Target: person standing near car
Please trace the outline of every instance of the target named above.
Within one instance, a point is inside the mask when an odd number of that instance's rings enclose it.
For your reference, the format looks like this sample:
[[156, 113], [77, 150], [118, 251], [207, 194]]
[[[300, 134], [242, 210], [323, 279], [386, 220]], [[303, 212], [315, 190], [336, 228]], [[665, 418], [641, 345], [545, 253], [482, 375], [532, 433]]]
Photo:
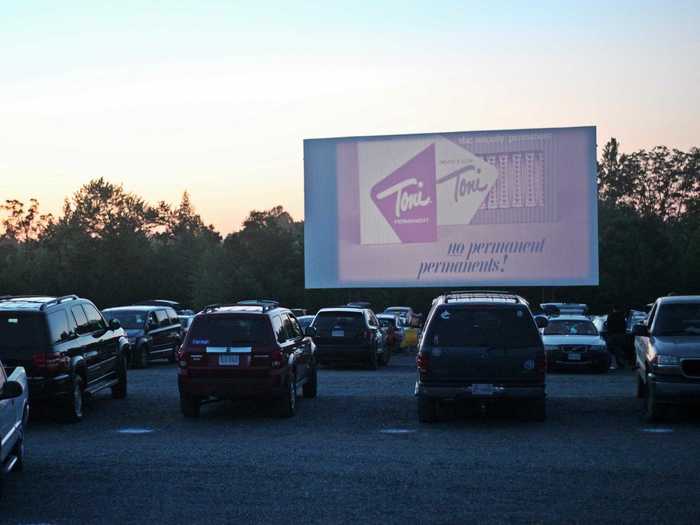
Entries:
[[608, 348], [617, 363], [617, 367], [622, 370], [625, 366], [624, 347], [625, 343], [626, 325], [625, 313], [618, 305], [614, 305], [608, 315], [606, 324], [607, 326], [607, 338]]

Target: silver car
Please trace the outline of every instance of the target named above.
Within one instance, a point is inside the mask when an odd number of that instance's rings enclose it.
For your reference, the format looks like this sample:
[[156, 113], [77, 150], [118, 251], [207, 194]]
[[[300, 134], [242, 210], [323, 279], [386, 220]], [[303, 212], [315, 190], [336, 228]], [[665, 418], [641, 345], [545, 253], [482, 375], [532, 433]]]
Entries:
[[634, 326], [636, 362], [638, 366], [637, 389], [637, 396], [646, 400], [646, 418], [651, 421], [662, 419], [666, 414], [667, 405], [680, 404], [700, 403], [700, 296], [672, 296], [659, 298], [655, 303], [646, 321]]
[[565, 368], [590, 369], [603, 373], [609, 369], [611, 360], [605, 341], [590, 318], [583, 315], [563, 315], [549, 318], [549, 322], [542, 332], [542, 338], [545, 348], [548, 370]]

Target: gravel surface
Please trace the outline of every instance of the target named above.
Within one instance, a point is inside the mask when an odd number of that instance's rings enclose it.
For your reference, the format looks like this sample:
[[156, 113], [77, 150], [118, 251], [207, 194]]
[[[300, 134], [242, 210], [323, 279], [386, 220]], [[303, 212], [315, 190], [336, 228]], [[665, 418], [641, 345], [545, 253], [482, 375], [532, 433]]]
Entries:
[[647, 425], [640, 417], [640, 404], [634, 397], [634, 375], [629, 371], [601, 375], [551, 374], [548, 378], [548, 420], [544, 423], [524, 422], [505, 409], [474, 416], [447, 408], [438, 424], [422, 425], [417, 422], [413, 390], [415, 371], [413, 356], [401, 355], [381, 370], [321, 369], [318, 399], [300, 400], [296, 418], [278, 420], [266, 404], [224, 403], [206, 405], [199, 420], [186, 420], [180, 415], [174, 365], [159, 364], [129, 373], [129, 394], [127, 400], [112, 400], [107, 392], [88, 402], [83, 423], [65, 426], [43, 413], [32, 418], [28, 432], [26, 470], [8, 476], [4, 498], [0, 503], [0, 523], [341, 523], [600, 523], [698, 523], [693, 501], [700, 493], [700, 417], [681, 409], [664, 425]]

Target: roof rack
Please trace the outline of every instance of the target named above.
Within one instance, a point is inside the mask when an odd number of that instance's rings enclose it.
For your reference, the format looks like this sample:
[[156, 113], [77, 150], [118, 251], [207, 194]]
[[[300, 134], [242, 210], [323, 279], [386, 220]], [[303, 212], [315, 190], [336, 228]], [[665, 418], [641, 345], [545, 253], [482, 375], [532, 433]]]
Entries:
[[56, 298], [49, 301], [41, 305], [40, 310], [43, 311], [50, 306], [54, 306], [60, 304], [65, 301], [72, 300], [77, 300], [80, 298], [76, 295], [72, 294], [71, 295], [67, 295]]
[[276, 301], [263, 299], [265, 300], [245, 300], [234, 303], [211, 304], [206, 306], [202, 309], [202, 313], [205, 313], [216, 310], [220, 308], [231, 307], [259, 307], [263, 313], [264, 313], [279, 307], [279, 305]]
[[452, 291], [444, 294], [445, 302], [448, 303], [456, 300], [469, 298], [494, 299], [504, 300], [516, 303], [527, 304], [527, 301], [515, 293], [503, 291], [483, 290], [472, 290], [474, 291], [465, 290], [463, 291]]

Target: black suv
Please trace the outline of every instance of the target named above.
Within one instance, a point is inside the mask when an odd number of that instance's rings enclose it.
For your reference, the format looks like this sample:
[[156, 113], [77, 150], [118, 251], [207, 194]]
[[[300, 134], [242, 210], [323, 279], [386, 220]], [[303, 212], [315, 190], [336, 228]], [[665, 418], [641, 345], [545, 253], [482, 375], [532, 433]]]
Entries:
[[320, 364], [366, 364], [372, 369], [377, 369], [379, 364], [388, 364], [391, 356], [391, 351], [385, 343], [383, 331], [374, 313], [369, 308], [365, 308], [360, 305], [353, 304], [343, 307], [320, 309], [309, 328], [310, 333], [317, 347], [318, 360]]
[[198, 417], [202, 403], [215, 400], [261, 398], [275, 400], [279, 415], [289, 417], [295, 414], [297, 390], [300, 386], [305, 398], [315, 398], [317, 391], [317, 368], [313, 340], [305, 336], [292, 312], [270, 301], [243, 301], [234, 305], [211, 305], [195, 316], [178, 356], [178, 382], [182, 412], [185, 417]]
[[[418, 378], [415, 389], [418, 402], [418, 415], [421, 422], [435, 421], [438, 403], [448, 401], [469, 401], [482, 406], [500, 399], [521, 402], [526, 415], [535, 420], [544, 420], [546, 415], [545, 394], [545, 353], [538, 327], [525, 300], [517, 295], [495, 292], [452, 292], [435, 299], [427, 319], [426, 328], [420, 342], [417, 358]], [[546, 326], [546, 319], [541, 317], [540, 327]]]
[[175, 362], [176, 353], [182, 342], [183, 332], [179, 317], [173, 308], [157, 306], [126, 306], [106, 309], [101, 313], [110, 321], [117, 319], [126, 332], [130, 348], [129, 363], [136, 368], [146, 368], [150, 361], [156, 359], [167, 359], [171, 362]]
[[65, 420], [73, 422], [81, 421], [83, 414], [83, 398], [85, 394], [91, 395], [105, 388], [111, 388], [113, 398], [125, 398], [127, 393], [127, 363], [128, 341], [118, 321], [107, 322], [92, 302], [71, 295], [61, 297], [19, 296], [0, 296], [0, 358], [8, 367], [23, 366], [27, 372], [30, 398], [33, 403], [44, 401], [57, 404]]

